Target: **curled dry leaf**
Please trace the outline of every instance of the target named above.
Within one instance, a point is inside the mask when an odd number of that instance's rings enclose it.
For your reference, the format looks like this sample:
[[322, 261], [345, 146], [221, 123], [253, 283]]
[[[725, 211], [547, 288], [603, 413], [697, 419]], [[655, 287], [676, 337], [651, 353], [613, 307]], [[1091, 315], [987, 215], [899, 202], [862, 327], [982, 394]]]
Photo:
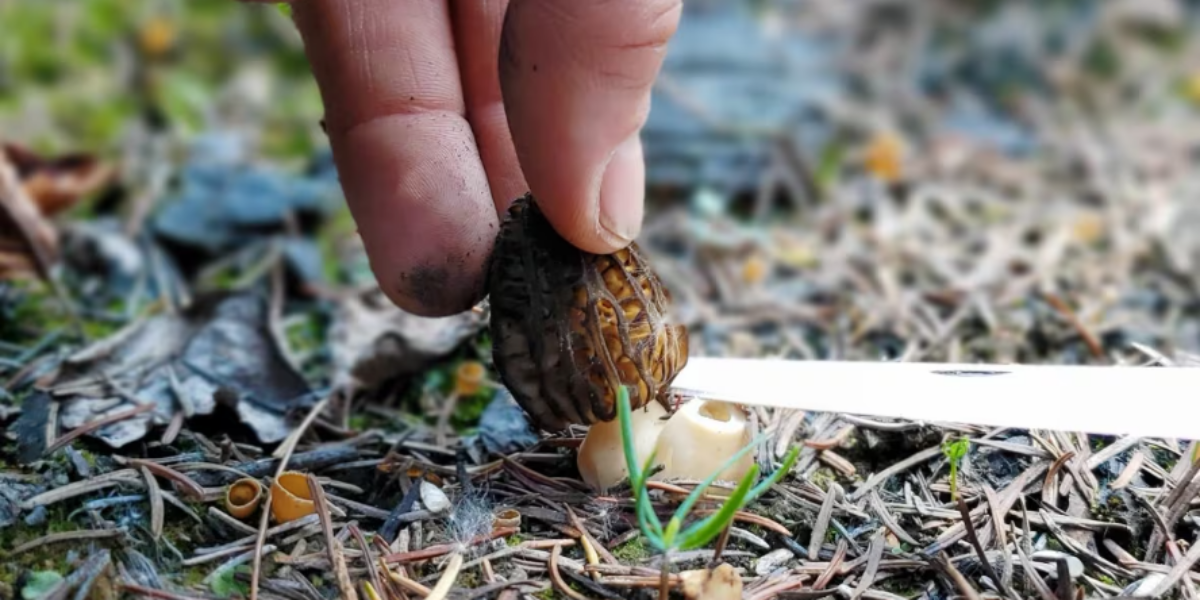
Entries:
[[83, 198], [101, 190], [113, 181], [116, 171], [114, 167], [95, 156], [83, 153], [73, 153], [52, 157], [41, 156], [29, 150], [14, 144], [4, 144], [3, 149], [10, 162], [15, 168], [25, 190], [46, 217], [52, 217], [71, 207]]
[[4, 153], [0, 153], [0, 279], [24, 278], [36, 275], [45, 278], [58, 253], [56, 232], [21, 184], [18, 173]]
[[637, 409], [654, 400], [666, 405], [665, 391], [688, 360], [687, 328], [669, 322], [670, 296], [636, 243], [612, 254], [598, 255], [581, 251], [556, 233], [529, 193], [513, 203], [499, 233], [490, 268], [489, 284], [494, 361], [505, 385], [540, 428], [559, 431], [573, 424], [590, 424], [617, 419], [616, 393], [620, 385], [629, 387], [631, 408]]
[[69, 208], [85, 196], [97, 191], [111, 181], [113, 168], [88, 155], [74, 154], [51, 158], [43, 157], [14, 144], [2, 144], [0, 148], [0, 279], [28, 277], [34, 275], [45, 277], [59, 255], [58, 234], [49, 218]]
[[281, 441], [293, 430], [292, 413], [315, 402], [308, 384], [284, 357], [269, 329], [267, 302], [254, 293], [233, 294], [218, 293], [200, 296], [183, 313], [162, 313], [137, 322], [69, 357], [53, 382], [52, 393], [60, 404], [60, 426], [71, 430], [130, 409], [134, 405], [153, 404], [153, 409], [92, 431], [88, 434], [118, 448], [144, 437], [152, 426], [166, 426], [178, 411], [187, 416], [212, 414], [218, 403], [230, 405], [264, 444]]
[[345, 385], [352, 382], [362, 387], [371, 388], [387, 380], [416, 373], [434, 361], [450, 354], [462, 344], [483, 329], [487, 320], [484, 311], [469, 311], [441, 318], [422, 317], [405, 311], [392, 304], [377, 287], [364, 293], [352, 295], [341, 300], [330, 333], [335, 369], [335, 384]]

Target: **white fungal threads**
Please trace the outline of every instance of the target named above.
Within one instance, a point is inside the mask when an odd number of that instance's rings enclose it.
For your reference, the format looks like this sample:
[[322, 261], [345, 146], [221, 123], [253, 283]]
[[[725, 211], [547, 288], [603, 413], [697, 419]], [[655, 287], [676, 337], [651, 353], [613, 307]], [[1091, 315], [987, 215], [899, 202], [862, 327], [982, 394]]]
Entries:
[[[655, 454], [654, 465], [663, 469], [650, 478], [659, 481], [677, 479], [702, 480], [751, 441], [753, 436], [745, 412], [734, 404], [696, 399], [684, 404], [667, 419], [665, 409], [653, 402], [645, 408], [631, 411], [631, 423], [634, 439], [635, 460], [641, 466], [653, 450]], [[590, 486], [599, 490], [605, 490], [618, 484], [628, 476], [618, 420], [592, 425], [579, 450], [577, 463], [582, 479]], [[718, 481], [739, 481], [753, 465], [753, 454], [749, 453], [718, 476]]]
[[464, 554], [471, 554], [474, 548], [473, 541], [490, 533], [493, 529], [493, 511], [494, 507], [483, 494], [477, 491], [472, 491], [459, 497], [447, 518], [448, 535], [452, 543], [458, 545], [458, 551]]

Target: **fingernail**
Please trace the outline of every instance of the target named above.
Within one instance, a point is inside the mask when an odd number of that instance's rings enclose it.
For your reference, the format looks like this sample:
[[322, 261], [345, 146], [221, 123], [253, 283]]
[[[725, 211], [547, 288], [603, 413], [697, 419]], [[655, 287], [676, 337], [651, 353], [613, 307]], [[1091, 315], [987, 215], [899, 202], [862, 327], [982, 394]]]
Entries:
[[639, 136], [635, 133], [616, 148], [606, 168], [601, 181], [599, 203], [599, 219], [601, 227], [624, 243], [632, 241], [638, 236], [642, 225], [645, 175], [641, 142]]

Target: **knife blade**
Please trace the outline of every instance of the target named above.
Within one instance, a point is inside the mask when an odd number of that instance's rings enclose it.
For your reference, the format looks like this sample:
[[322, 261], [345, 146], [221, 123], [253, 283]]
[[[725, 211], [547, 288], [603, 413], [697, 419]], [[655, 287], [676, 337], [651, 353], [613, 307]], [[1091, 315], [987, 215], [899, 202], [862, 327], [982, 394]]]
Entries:
[[1200, 367], [1149, 367], [920, 363], [692, 357], [672, 383], [672, 390], [683, 395], [747, 405], [934, 422], [1100, 434], [1200, 440]]

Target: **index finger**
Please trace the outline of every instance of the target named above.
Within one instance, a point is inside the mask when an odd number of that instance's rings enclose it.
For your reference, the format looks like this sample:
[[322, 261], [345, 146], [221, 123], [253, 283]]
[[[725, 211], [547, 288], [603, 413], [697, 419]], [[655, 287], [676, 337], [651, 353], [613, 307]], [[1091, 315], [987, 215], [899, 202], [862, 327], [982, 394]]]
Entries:
[[472, 129], [467, 121], [448, 7], [443, 0], [307, 0], [293, 3], [293, 14], [326, 108], [326, 126], [346, 198], [382, 290], [401, 308], [420, 315], [439, 316], [465, 311], [484, 296], [485, 268], [498, 227], [498, 218]]

